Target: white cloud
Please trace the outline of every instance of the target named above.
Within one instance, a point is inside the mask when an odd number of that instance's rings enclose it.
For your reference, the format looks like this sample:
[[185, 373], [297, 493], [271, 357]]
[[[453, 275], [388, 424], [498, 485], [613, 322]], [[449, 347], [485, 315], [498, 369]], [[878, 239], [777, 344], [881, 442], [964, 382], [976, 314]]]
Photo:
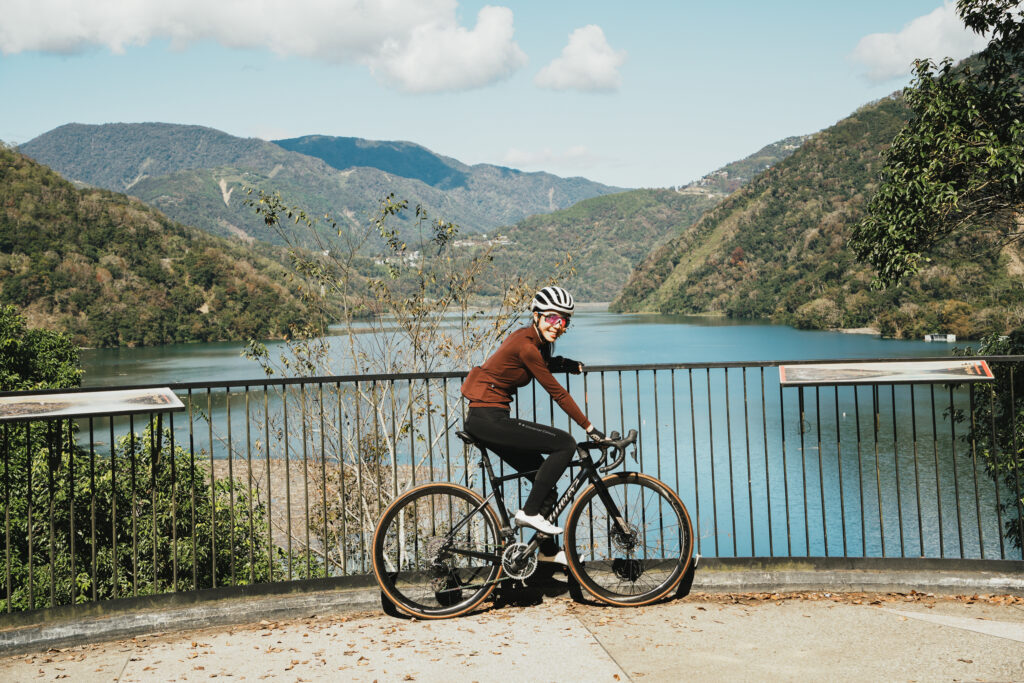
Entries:
[[595, 25], [589, 25], [575, 30], [570, 34], [568, 42], [561, 55], [539, 71], [534, 80], [537, 86], [554, 90], [615, 91], [621, 86], [621, 78], [618, 70], [626, 60], [626, 52], [613, 50], [607, 41], [602, 29]]
[[880, 82], [910, 74], [913, 60], [919, 58], [941, 59], [947, 57], [961, 59], [983, 48], [987, 40], [965, 28], [956, 13], [954, 3], [946, 0], [942, 6], [925, 15], [912, 20], [899, 33], [879, 33], [867, 35], [859, 41], [850, 57], [868, 68], [866, 74], [871, 81]]
[[331, 63], [368, 65], [382, 80], [408, 91], [454, 90], [477, 87], [505, 78], [525, 63], [525, 56], [514, 41], [512, 13], [507, 8], [487, 7], [480, 11], [476, 28], [469, 30], [457, 25], [456, 0], [199, 0], [0, 0], [0, 54], [13, 54], [28, 51], [74, 54], [100, 45], [120, 55], [130, 46], [140, 46], [159, 39], [169, 39], [175, 47], [183, 48], [196, 41], [211, 40], [232, 48], [267, 49], [284, 56], [297, 56]]
[[429, 92], [458, 90], [484, 86], [494, 81], [508, 77], [527, 62], [526, 56], [513, 39], [514, 31], [512, 12], [508, 8], [487, 6], [480, 10], [475, 29], [468, 30], [451, 22], [430, 22], [415, 27], [408, 39], [388, 40], [379, 54], [366, 59], [374, 74], [406, 91], [415, 92]]

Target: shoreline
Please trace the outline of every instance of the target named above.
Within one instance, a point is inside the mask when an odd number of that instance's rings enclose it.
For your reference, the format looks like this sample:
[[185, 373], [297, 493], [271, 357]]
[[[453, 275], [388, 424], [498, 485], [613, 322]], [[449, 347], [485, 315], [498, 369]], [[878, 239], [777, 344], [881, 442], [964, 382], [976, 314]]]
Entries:
[[845, 334], [862, 334], [876, 336], [881, 336], [881, 333], [878, 329], [870, 327], [863, 327], [859, 328], [837, 328], [835, 331]]

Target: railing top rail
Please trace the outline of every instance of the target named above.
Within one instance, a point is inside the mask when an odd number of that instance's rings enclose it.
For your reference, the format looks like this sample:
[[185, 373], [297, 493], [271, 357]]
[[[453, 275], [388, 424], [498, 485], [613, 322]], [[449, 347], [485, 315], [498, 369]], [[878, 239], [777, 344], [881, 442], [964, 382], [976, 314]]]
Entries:
[[[110, 386], [95, 386], [71, 388], [0, 392], [0, 396], [27, 395], [43, 395], [59, 393], [110, 391], [166, 387], [178, 391], [263, 387], [305, 384], [336, 384], [386, 382], [397, 382], [436, 379], [460, 379], [465, 377], [468, 370], [440, 372], [380, 374], [361, 374], [280, 378], [267, 378], [170, 383], [166, 382]], [[951, 356], [860, 358], [777, 360], [609, 365], [588, 365], [583, 369], [585, 373], [657, 371], [668, 370], [697, 370], [776, 367], [783, 365], [820, 364], [827, 363], [874, 363], [892, 361], [940, 361], [972, 359], [999, 363], [1010, 362], [1024, 362], [1024, 355], [1007, 356], [989, 355], [966, 356]]]

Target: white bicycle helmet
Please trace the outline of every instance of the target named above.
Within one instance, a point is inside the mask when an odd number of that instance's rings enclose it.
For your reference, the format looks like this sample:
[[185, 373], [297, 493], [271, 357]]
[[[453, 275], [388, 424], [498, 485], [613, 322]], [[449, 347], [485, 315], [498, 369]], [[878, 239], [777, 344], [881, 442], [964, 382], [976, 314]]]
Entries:
[[561, 287], [555, 286], [548, 286], [537, 292], [532, 301], [531, 311], [538, 312], [542, 312], [553, 311], [565, 315], [570, 316], [574, 313], [575, 305], [574, 299], [570, 293]]

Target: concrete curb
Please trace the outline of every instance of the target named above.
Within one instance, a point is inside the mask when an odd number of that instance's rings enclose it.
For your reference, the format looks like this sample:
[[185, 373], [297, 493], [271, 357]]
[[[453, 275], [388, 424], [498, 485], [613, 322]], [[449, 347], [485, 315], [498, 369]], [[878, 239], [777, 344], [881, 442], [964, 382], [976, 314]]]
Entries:
[[127, 638], [147, 634], [199, 629], [213, 626], [238, 625], [264, 620], [276, 620], [377, 609], [381, 608], [379, 590], [350, 589], [326, 592], [308, 593], [252, 598], [229, 598], [196, 606], [123, 612], [107, 616], [76, 619], [63, 619], [48, 623], [0, 630], [0, 656]]
[[[114, 601], [107, 604], [41, 611], [24, 615], [8, 615], [0, 621], [0, 656], [4, 656], [149, 634], [321, 615], [339, 614], [382, 609], [379, 590], [362, 576], [348, 580], [340, 579], [274, 584], [258, 588], [200, 591], [184, 596], [162, 596]], [[940, 595], [1010, 594], [1024, 596], [1024, 561], [907, 560], [837, 560], [826, 558], [799, 560], [775, 558], [735, 559], [710, 558], [701, 560], [696, 571], [691, 573], [680, 588], [681, 596], [693, 592], [721, 593], [866, 592], [916, 592]], [[565, 580], [542, 579], [530, 583], [547, 595], [560, 595], [569, 591]]]

